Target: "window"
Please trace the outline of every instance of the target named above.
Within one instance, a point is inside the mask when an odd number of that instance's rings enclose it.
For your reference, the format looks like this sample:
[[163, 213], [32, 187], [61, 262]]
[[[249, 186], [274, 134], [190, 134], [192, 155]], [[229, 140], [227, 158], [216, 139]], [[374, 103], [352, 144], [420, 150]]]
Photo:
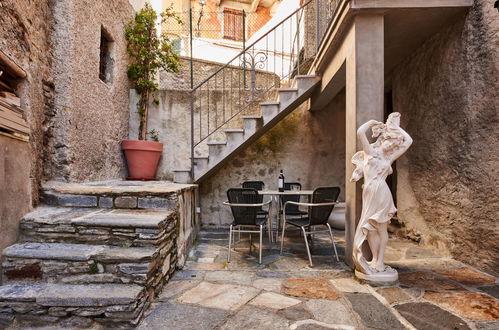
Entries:
[[241, 41], [243, 40], [243, 12], [238, 10], [230, 9], [225, 8], [224, 11], [224, 38], [232, 40]]
[[100, 50], [99, 75], [100, 80], [106, 83], [112, 83], [113, 60], [111, 55], [112, 49], [112, 43], [113, 45], [112, 39], [105, 29], [101, 27]]

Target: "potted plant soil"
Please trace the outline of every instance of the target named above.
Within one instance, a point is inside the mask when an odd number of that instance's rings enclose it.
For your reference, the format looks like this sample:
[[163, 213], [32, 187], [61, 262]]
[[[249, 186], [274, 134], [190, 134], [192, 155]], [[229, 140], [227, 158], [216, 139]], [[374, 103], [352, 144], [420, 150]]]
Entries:
[[[127, 51], [133, 61], [128, 67], [128, 77], [134, 83], [134, 88], [139, 96], [137, 107], [140, 120], [139, 125], [138, 140], [122, 140], [122, 149], [124, 153], [128, 170], [128, 180], [155, 180], [159, 161], [163, 148], [163, 143], [160, 144], [156, 130], [148, 131], [148, 116], [149, 104], [158, 88], [156, 77], [158, 70], [162, 69], [168, 72], [178, 72], [180, 63], [178, 54], [174, 49], [173, 42], [165, 35], [158, 35], [156, 22], [158, 18], [157, 14], [147, 2], [142, 10], [137, 12], [134, 19], [127, 24], [125, 30], [125, 37], [127, 41]], [[181, 21], [170, 6], [161, 15], [161, 24], [168, 19], [175, 19], [180, 25]], [[147, 140], [148, 136], [152, 139]]]

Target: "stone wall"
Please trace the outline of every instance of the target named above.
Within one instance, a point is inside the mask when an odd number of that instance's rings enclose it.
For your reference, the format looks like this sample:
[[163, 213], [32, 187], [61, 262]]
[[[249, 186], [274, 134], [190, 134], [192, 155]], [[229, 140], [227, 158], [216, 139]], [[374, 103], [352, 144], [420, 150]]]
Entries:
[[[128, 59], [124, 37], [124, 26], [133, 17], [133, 9], [127, 0], [99, 1], [79, 1], [61, 0], [55, 2], [53, 11], [56, 27], [51, 38], [54, 49], [54, 81], [55, 85], [54, 104], [54, 116], [48, 125], [51, 133], [47, 149], [49, 165], [45, 166], [45, 178], [74, 182], [91, 181], [123, 177], [124, 169], [120, 147], [120, 142], [128, 137], [128, 93], [130, 86], [126, 73]], [[99, 78], [101, 29], [111, 41], [109, 63], [112, 67], [106, 83]]]
[[420, 236], [423, 244], [433, 246], [463, 261], [497, 274], [499, 267], [498, 249], [499, 229], [497, 225], [499, 205], [498, 179], [499, 157], [499, 128], [498, 121], [499, 59], [498, 52], [499, 14], [490, 1], [476, 1], [469, 13], [441, 31], [430, 39], [395, 70], [393, 81], [394, 110], [402, 113], [402, 124], [413, 137], [414, 143], [408, 152], [397, 164], [398, 174], [397, 198], [399, 220], [404, 226], [403, 235]]
[[345, 147], [345, 95], [342, 91], [323, 111], [315, 112], [309, 112], [304, 104], [290, 114], [277, 125], [254, 143], [248, 149], [225, 165], [212, 176], [200, 184], [201, 223], [205, 227], [226, 227], [233, 219], [229, 209], [221, 204], [227, 200], [226, 192], [230, 187], [241, 187], [242, 181], [253, 180], [263, 181], [268, 189], [277, 189], [277, 184], [280, 168], [284, 171], [286, 181], [290, 182], [299, 181], [304, 189], [313, 189], [320, 186], [340, 186], [342, 190], [339, 200], [344, 200]]
[[28, 76], [19, 83], [18, 93], [21, 98], [21, 104], [31, 131], [29, 143], [5, 136], [0, 136], [0, 233], [0, 250], [14, 242], [17, 238], [19, 221], [21, 216], [30, 210], [32, 203], [38, 201], [38, 186], [41, 181], [44, 155], [43, 150], [47, 136], [46, 126], [47, 120], [52, 114], [51, 106], [52, 100], [53, 81], [51, 67], [52, 62], [51, 57], [52, 48], [49, 42], [49, 36], [53, 27], [53, 21], [51, 11], [51, 1], [47, 0], [34, 1], [26, 0], [12, 1], [0, 0], [0, 50], [25, 71]]

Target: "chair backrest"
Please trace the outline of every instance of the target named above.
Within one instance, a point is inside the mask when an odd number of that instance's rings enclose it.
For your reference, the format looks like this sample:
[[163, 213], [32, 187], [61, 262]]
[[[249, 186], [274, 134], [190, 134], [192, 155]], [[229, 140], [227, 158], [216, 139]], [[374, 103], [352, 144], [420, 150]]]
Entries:
[[[254, 189], [258, 191], [264, 190], [265, 185], [264, 182], [260, 181], [246, 181], [242, 183], [242, 188], [250, 188]], [[259, 195], [258, 199], [258, 203], [262, 203], [263, 201], [263, 195]]]
[[[340, 187], [319, 187], [314, 190], [311, 203], [321, 203], [336, 202], [339, 196], [340, 192]], [[328, 221], [330, 215], [335, 205], [329, 205], [327, 206], [323, 206], [309, 207], [309, 213], [310, 225], [325, 225]]]
[[[258, 194], [257, 190], [250, 188], [232, 188], [227, 191], [227, 195], [229, 203], [244, 204], [256, 204], [261, 203], [259, 200], [260, 195]], [[256, 225], [257, 211], [261, 208], [255, 207], [235, 206], [231, 206], [231, 209], [234, 219], [236, 225]]]
[[[300, 195], [281, 195], [280, 198], [282, 207], [288, 201], [299, 202], [300, 200]], [[300, 183], [296, 182], [287, 182], [285, 183], [284, 184], [284, 190], [293, 190], [293, 188], [297, 187], [299, 191], [302, 188]], [[299, 211], [299, 209], [298, 205], [289, 204], [286, 209], [287, 212], [294, 212]]]

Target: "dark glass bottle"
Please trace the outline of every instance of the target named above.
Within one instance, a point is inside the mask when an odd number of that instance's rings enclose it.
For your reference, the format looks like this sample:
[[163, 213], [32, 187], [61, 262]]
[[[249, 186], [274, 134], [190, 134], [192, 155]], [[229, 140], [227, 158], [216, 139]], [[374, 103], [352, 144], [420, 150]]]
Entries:
[[283, 192], [284, 190], [284, 181], [285, 179], [282, 168], [280, 171], [278, 182], [278, 188], [279, 192]]

